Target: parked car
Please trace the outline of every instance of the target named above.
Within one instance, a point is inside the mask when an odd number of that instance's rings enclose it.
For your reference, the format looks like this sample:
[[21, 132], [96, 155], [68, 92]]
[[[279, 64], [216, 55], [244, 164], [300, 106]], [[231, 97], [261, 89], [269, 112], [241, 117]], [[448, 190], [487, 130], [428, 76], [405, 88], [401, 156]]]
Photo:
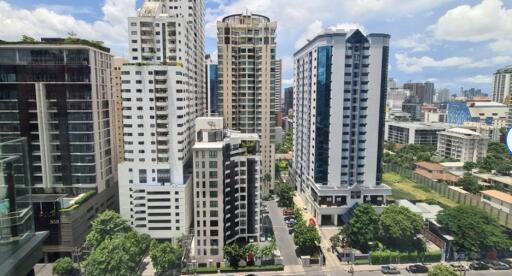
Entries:
[[453, 263], [451, 264], [450, 265], [454, 271], [466, 271], [469, 269], [465, 266], [466, 265]]
[[293, 210], [289, 209], [284, 209], [283, 211], [283, 215], [286, 216], [292, 216], [293, 214]]
[[483, 262], [488, 265], [488, 267], [494, 270], [507, 270], [511, 268], [506, 264], [505, 263], [494, 260], [487, 260]]
[[395, 266], [391, 266], [385, 265], [387, 266], [382, 266], [381, 268], [381, 272], [384, 274], [400, 274], [400, 272]]
[[420, 264], [415, 264], [407, 267], [406, 270], [411, 273], [427, 273], [428, 271], [428, 267], [424, 265]]
[[489, 266], [485, 263], [481, 261], [474, 261], [469, 265], [470, 269], [475, 270], [489, 270]]

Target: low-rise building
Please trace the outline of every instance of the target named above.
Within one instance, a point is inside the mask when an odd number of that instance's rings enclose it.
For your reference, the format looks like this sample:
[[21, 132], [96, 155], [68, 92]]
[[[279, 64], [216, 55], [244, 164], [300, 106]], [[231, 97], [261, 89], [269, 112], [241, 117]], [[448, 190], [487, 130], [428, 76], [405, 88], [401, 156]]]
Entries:
[[437, 153], [442, 157], [456, 159], [462, 162], [478, 162], [486, 156], [489, 138], [474, 131], [462, 128], [452, 128], [438, 133]]
[[489, 204], [508, 213], [511, 213], [512, 209], [512, 195], [496, 190], [485, 190], [480, 192], [481, 194], [481, 201]]
[[506, 192], [512, 193], [512, 177], [493, 174], [491, 173], [472, 173], [472, 175], [478, 179], [479, 184], [483, 186], [492, 187], [495, 189]]
[[420, 175], [434, 181], [445, 181], [451, 183], [455, 183], [461, 178], [445, 170], [443, 166], [437, 163], [427, 162], [419, 162], [415, 164], [416, 166], [415, 172]]
[[445, 130], [447, 126], [443, 124], [439, 124], [418, 122], [386, 122], [385, 127], [385, 140], [393, 142], [399, 144], [416, 144], [433, 145], [437, 145], [438, 133]]
[[502, 124], [506, 124], [508, 108], [505, 104], [494, 102], [480, 101], [476, 101], [463, 102], [449, 102], [447, 108], [447, 122], [451, 124], [462, 125], [466, 122], [480, 122], [489, 125]]

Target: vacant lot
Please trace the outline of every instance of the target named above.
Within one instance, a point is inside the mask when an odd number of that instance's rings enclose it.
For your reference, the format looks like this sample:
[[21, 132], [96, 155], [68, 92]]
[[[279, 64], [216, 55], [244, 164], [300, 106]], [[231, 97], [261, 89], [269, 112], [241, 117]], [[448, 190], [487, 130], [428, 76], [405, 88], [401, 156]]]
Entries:
[[457, 205], [455, 202], [428, 188], [414, 182], [396, 173], [392, 172], [384, 173], [383, 178], [384, 183], [388, 185], [392, 188], [392, 199], [400, 199], [428, 201], [436, 201], [443, 205], [452, 207]]

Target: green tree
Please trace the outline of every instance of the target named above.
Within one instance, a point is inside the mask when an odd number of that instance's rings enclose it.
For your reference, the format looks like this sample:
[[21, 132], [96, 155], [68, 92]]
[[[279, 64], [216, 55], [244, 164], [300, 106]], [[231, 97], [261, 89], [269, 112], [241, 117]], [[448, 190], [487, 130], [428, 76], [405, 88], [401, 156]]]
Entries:
[[277, 248], [276, 242], [274, 237], [273, 236], [269, 244], [262, 246], [259, 247], [256, 253], [256, 256], [260, 258], [265, 259], [271, 258], [274, 254], [274, 252]]
[[341, 238], [339, 233], [337, 234], [336, 234], [330, 237], [329, 240], [332, 246], [333, 247], [337, 247], [341, 245]]
[[294, 231], [293, 238], [295, 245], [299, 247], [299, 251], [306, 254], [312, 254], [315, 250], [317, 244], [320, 243], [321, 239], [320, 235], [316, 226], [305, 224], [307, 223], [303, 220], [297, 223], [294, 227]]
[[245, 259], [248, 253], [245, 247], [240, 245], [236, 243], [232, 244], [226, 245], [224, 247], [224, 254], [227, 258], [231, 267], [235, 268], [233, 269], [238, 269], [240, 260]]
[[150, 239], [148, 235], [142, 235], [133, 231], [126, 234], [117, 234], [112, 237], [108, 237], [95, 249], [91, 253], [85, 262], [84, 267], [86, 276], [92, 276], [99, 275], [124, 276], [137, 275], [137, 268], [148, 249]]
[[479, 192], [481, 190], [481, 186], [479, 184], [477, 179], [473, 176], [469, 174], [465, 174], [462, 178], [458, 180], [457, 184], [462, 187], [462, 188], [468, 192], [475, 194]]
[[477, 168], [477, 163], [473, 162], [466, 162], [465, 164], [464, 162], [463, 169], [466, 171], [470, 172], [474, 169]]
[[21, 41], [23, 42], [27, 42], [32, 43], [37, 41], [32, 37], [26, 35], [22, 35]]
[[305, 220], [304, 219], [302, 212], [299, 208], [294, 208], [292, 214], [293, 212], [293, 217], [297, 223]]
[[57, 275], [60, 276], [70, 276], [74, 274], [75, 270], [74, 264], [72, 260], [68, 257], [63, 257], [58, 259], [54, 262], [52, 272]]
[[295, 190], [293, 186], [288, 183], [281, 183], [277, 185], [276, 184], [275, 192], [279, 199], [278, 200], [278, 205], [284, 207], [292, 207], [293, 203], [293, 198]]
[[379, 230], [379, 218], [377, 214], [372, 206], [368, 204], [362, 204], [355, 208], [352, 217], [347, 225], [343, 228], [343, 232], [349, 245], [354, 248], [358, 249], [365, 253], [370, 249], [370, 243], [376, 241], [378, 236]]
[[432, 267], [428, 272], [428, 276], [458, 276], [458, 275], [450, 266], [443, 264], [437, 264], [433, 266]]
[[391, 248], [410, 251], [415, 250], [414, 246], [416, 241], [416, 237], [424, 227], [423, 218], [417, 214], [414, 213], [405, 207], [396, 205], [390, 205], [384, 210], [380, 216], [379, 223], [381, 242]]
[[174, 245], [169, 242], [159, 242], [152, 240], [150, 248], [149, 253], [152, 263], [156, 270], [157, 274], [163, 274], [168, 271], [180, 268], [181, 260], [183, 252], [180, 246]]
[[506, 234], [504, 228], [492, 217], [488, 215], [485, 211], [474, 206], [460, 205], [459, 206], [442, 210], [437, 216], [437, 221], [455, 237], [455, 245], [465, 251], [478, 253], [483, 252], [489, 252], [493, 250], [502, 250], [510, 248], [512, 243]]
[[99, 246], [107, 237], [111, 237], [117, 234], [127, 233], [133, 230], [128, 223], [117, 213], [110, 210], [108, 210], [98, 215], [92, 222], [91, 229], [86, 238], [86, 243], [93, 249]]

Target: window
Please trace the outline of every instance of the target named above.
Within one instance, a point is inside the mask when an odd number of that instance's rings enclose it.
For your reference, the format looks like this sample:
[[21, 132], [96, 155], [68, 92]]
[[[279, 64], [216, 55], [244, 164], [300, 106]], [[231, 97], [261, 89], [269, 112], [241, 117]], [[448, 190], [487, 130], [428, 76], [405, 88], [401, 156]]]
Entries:
[[212, 168], [217, 168], [217, 161], [209, 161], [209, 167]]
[[217, 181], [209, 181], [209, 188], [215, 189], [219, 186], [218, 185]]
[[217, 171], [209, 171], [209, 177], [212, 178], [217, 178]]
[[215, 151], [210, 151], [209, 153], [209, 157], [212, 158], [216, 158], [217, 156], [217, 152]]
[[217, 191], [210, 191], [209, 196], [210, 194], [210, 198], [217, 198], [218, 194]]

